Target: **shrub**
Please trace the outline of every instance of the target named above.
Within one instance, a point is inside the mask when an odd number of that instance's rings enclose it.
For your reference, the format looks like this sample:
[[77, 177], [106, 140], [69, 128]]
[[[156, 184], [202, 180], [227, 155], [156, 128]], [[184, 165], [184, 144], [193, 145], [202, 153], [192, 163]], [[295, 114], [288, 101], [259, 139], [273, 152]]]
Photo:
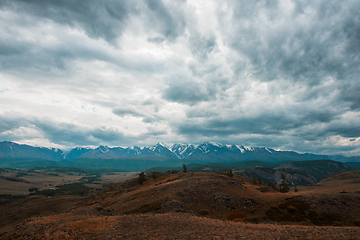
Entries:
[[253, 175], [252, 180], [251, 182], [255, 185], [257, 185], [257, 182], [254, 176]]
[[171, 174], [176, 174], [180, 172], [177, 170], [173, 170], [175, 169], [171, 170]]
[[187, 168], [185, 164], [183, 164], [183, 173], [187, 173]]
[[231, 169], [230, 168], [227, 172], [226, 170], [226, 174], [230, 177], [233, 177], [234, 175]]
[[145, 174], [143, 170], [142, 172], [139, 173], [138, 181], [139, 185], [142, 185], [146, 180]]
[[283, 193], [285, 193], [289, 191], [289, 189], [288, 184], [287, 186], [288, 181], [283, 173], [281, 175], [281, 181], [279, 185], [279, 191]]
[[278, 191], [277, 185], [273, 183], [267, 183], [267, 186], [272, 188], [277, 191]]
[[29, 188], [29, 192], [34, 192], [38, 190], [38, 188], [34, 187], [36, 188]]

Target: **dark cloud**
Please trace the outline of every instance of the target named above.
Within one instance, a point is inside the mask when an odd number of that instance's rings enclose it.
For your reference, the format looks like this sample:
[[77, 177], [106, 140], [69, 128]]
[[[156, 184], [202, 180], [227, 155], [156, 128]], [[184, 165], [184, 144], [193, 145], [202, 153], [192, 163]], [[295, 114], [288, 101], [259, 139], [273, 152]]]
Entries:
[[198, 35], [200, 34], [192, 35], [189, 41], [189, 45], [192, 53], [196, 58], [198, 58], [203, 61], [203, 60], [207, 58], [208, 54], [210, 54], [214, 49], [216, 45], [216, 40], [215, 36], [206, 37], [200, 36]]
[[342, 124], [331, 125], [325, 128], [325, 132], [327, 133], [327, 136], [336, 135], [338, 135], [347, 138], [356, 138], [360, 137], [360, 124], [357, 122], [352, 122], [354, 123]]
[[190, 80], [185, 77], [178, 76], [170, 80], [168, 88], [165, 89], [163, 93], [163, 98], [169, 101], [193, 105], [199, 102], [206, 101], [215, 98], [215, 93], [210, 89], [203, 83]]
[[159, 136], [167, 134], [167, 131], [166, 130], [162, 130], [151, 128], [146, 129], [149, 131], [145, 132], [147, 133], [140, 135], [145, 137], [148, 136], [152, 137], [156, 136]]
[[99, 1], [94, 0], [86, 1], [72, 1], [62, 0], [56, 1], [36, 0], [32, 1], [20, 0], [5, 0], [1, 6], [4, 8], [10, 9], [20, 14], [28, 14], [33, 16], [50, 20], [60, 24], [67, 25], [73, 27], [81, 27], [90, 38], [102, 38], [110, 43], [115, 44], [115, 40], [121, 35], [123, 30], [126, 25], [126, 21], [130, 12], [133, 12], [133, 6], [130, 5], [131, 2], [125, 0], [117, 1], [113, 0]]
[[[5, 116], [0, 116], [0, 136], [5, 134], [5, 139], [1, 139], [3, 140], [20, 140], [18, 135], [16, 139], [11, 132], [12, 131], [25, 127], [37, 132], [53, 143], [68, 146], [80, 146], [104, 144], [117, 145], [132, 142], [135, 137], [131, 136], [126, 136], [116, 128], [104, 126], [95, 128], [92, 128], [88, 126], [84, 126], [71, 123], [57, 122], [51, 119], [41, 119], [33, 117]], [[32, 136], [27, 135], [23, 138], [29, 139], [38, 137], [40, 136]]]
[[20, 127], [26, 127], [30, 125], [31, 125], [27, 119], [23, 117], [19, 116], [15, 117], [9, 116], [7, 116], [11, 114], [9, 113], [5, 113], [4, 115], [0, 115], [0, 120], [1, 118], [0, 125], [0, 133], [3, 133], [7, 131], [12, 131], [10, 130], [16, 129]]
[[179, 134], [191, 136], [204, 136], [208, 137], [215, 136], [213, 137], [247, 134], [272, 135], [286, 135], [286, 132], [298, 129], [300, 129], [305, 126], [323, 123], [329, 123], [336, 117], [336, 113], [325, 111], [311, 111], [307, 110], [303, 113], [299, 110], [290, 111], [282, 111], [272, 112], [270, 111], [259, 114], [260, 115], [238, 117], [231, 119], [231, 116], [219, 116], [214, 113], [206, 111], [201, 113], [192, 111], [189, 112], [188, 117], [195, 117], [194, 119], [186, 121], [176, 126]]
[[157, 122], [160, 120], [158, 118], [151, 116], [149, 117], [144, 117], [142, 121], [145, 123], [152, 123]]
[[90, 132], [91, 134], [91, 136], [93, 136], [97, 139], [101, 140], [103, 142], [111, 143], [112, 145], [116, 144], [115, 145], [120, 143], [123, 144], [129, 141], [131, 141], [131, 136], [126, 137], [123, 133], [118, 131], [117, 129], [113, 128], [104, 127], [100, 127], [95, 129]]
[[[46, 142], [67, 146], [108, 144], [115, 145], [158, 141], [170, 142], [183, 141], [194, 142], [211, 141], [317, 152], [359, 152], [360, 67], [360, 2], [356, 0], [343, 1], [275, 0], [230, 0], [199, 3], [186, 1], [74, 0], [47, 1], [43, 0], [2, 0], [0, 4], [0, 74], [2, 79], [0, 89], [0, 139], [9, 140], [39, 138]], [[134, 127], [134, 117], [139, 127]]]
[[342, 102], [344, 101], [350, 104], [350, 109], [358, 111], [360, 108], [360, 77], [356, 76], [354, 76], [354, 80], [356, 80], [356, 82], [352, 83], [347, 83], [342, 85], [341, 88], [339, 88], [341, 95], [340, 93], [339, 98], [338, 100]]
[[153, 37], [151, 38], [147, 38], [148, 42], [150, 42], [157, 43], [157, 44], [161, 43], [167, 39], [164, 37]]
[[[152, 23], [153, 23], [152, 27], [158, 30], [163, 36], [171, 41], [173, 41], [180, 35], [184, 32], [186, 23], [183, 14], [175, 14], [175, 12], [171, 13], [161, 0], [149, 0], [145, 2], [148, 7], [153, 13]], [[161, 41], [162, 39], [160, 36], [155, 38], [150, 38], [150, 41], [153, 40]]]
[[7, 41], [0, 39], [0, 56], [6, 56], [17, 55], [21, 54], [27, 50], [27, 48], [25, 45], [21, 44], [20, 44], [16, 41], [9, 41], [10, 39]]
[[113, 110], [113, 113], [121, 117], [129, 116], [138, 117], [145, 117], [146, 115], [141, 113], [134, 107], [128, 107], [126, 108], [117, 108]]
[[142, 122], [147, 123], [153, 123], [158, 122], [162, 119], [160, 117], [156, 116], [149, 115], [144, 113], [142, 113], [139, 111], [134, 107], [129, 107], [127, 108], [117, 108], [113, 110], [113, 113], [121, 117], [129, 116], [142, 118]]
[[[359, 34], [360, 20], [357, 12], [353, 9], [359, 9], [359, 1], [352, 1], [345, 4], [334, 1], [330, 3], [326, 1], [309, 2], [295, 1], [296, 6], [293, 12], [284, 12], [283, 7], [276, 3], [268, 5], [272, 8], [267, 8], [267, 1], [254, 1], [250, 2], [240, 1], [233, 1], [233, 28], [231, 46], [236, 51], [249, 59], [258, 79], [262, 81], [269, 81], [281, 78], [293, 81], [299, 81], [311, 85], [318, 85], [328, 77], [339, 79], [354, 80], [348, 78], [348, 68], [355, 63], [359, 65]], [[285, 14], [290, 14], [287, 19]], [[266, 21], [258, 21], [265, 18]]]

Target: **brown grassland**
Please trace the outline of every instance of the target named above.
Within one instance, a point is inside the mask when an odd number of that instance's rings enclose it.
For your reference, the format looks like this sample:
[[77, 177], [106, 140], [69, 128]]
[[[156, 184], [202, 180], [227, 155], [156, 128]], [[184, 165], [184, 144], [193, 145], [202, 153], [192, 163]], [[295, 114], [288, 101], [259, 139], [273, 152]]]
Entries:
[[[7, 169], [6, 171], [0, 172], [0, 194], [25, 195], [29, 195], [29, 188], [37, 188], [41, 190], [52, 188], [54, 188], [58, 185], [73, 183], [86, 176], [84, 173], [74, 172], [70, 171], [65, 173], [63, 172], [53, 171], [45, 169], [43, 170], [33, 170], [29, 171], [25, 170], [15, 170]], [[103, 174], [100, 179], [100, 181], [88, 186], [97, 189], [103, 189], [103, 185], [124, 181], [129, 179], [135, 177], [137, 173], [133, 172], [113, 172], [115, 173]]]
[[299, 186], [297, 193], [292, 189], [287, 193], [279, 193], [265, 186], [253, 185], [249, 179], [237, 175], [232, 177], [222, 173], [148, 173], [145, 182], [139, 186], [137, 177], [114, 185], [89, 196], [57, 196], [49, 198], [45, 196], [33, 196], [17, 200], [0, 206], [0, 239], [7, 239], [200, 239], [360, 239], [360, 169], [330, 175], [317, 184], [310, 186]]

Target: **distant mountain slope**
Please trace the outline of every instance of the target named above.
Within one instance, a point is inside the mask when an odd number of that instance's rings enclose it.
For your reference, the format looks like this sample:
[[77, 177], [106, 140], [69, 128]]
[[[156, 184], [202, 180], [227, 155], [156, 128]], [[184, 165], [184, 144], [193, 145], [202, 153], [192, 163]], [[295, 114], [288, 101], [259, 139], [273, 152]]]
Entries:
[[[172, 159], [185, 159], [192, 160], [192, 162], [232, 162], [252, 160], [257, 160], [269, 162], [290, 161], [298, 161], [322, 159], [327, 159], [345, 162], [349, 158], [339, 155], [333, 156], [323, 155], [319, 155], [308, 153], [302, 154], [292, 151], [278, 151], [265, 147], [250, 147], [239, 145], [230, 145], [208, 142], [206, 142], [200, 145], [178, 143], [169, 145], [167, 144], [159, 143], [153, 146], [143, 147], [141, 148], [136, 146], [127, 148], [117, 147], [112, 148], [105, 146], [101, 146], [95, 149], [91, 149], [77, 148], [70, 151], [70, 153], [65, 156], [65, 159], [86, 158], [95, 158], [110, 159], [134, 157], [144, 158], [145, 157], [154, 157]], [[352, 157], [350, 161], [356, 161], [357, 157]], [[78, 154], [69, 154], [75, 152]]]
[[344, 163], [353, 169], [360, 169], [360, 162], [346, 162]]
[[38, 159], [42, 159], [58, 161], [62, 160], [64, 157], [64, 153], [62, 150], [53, 148], [49, 149], [50, 148], [36, 147], [35, 147], [27, 145], [19, 144], [8, 141], [3, 141], [5, 142], [0, 142], [0, 159], [10, 159], [8, 158], [15, 159], [21, 158]]
[[251, 160], [256, 160], [268, 162], [291, 161], [298, 161], [322, 159], [327, 159], [344, 162], [355, 162], [360, 161], [360, 157], [352, 157], [348, 158], [340, 155], [319, 155], [308, 153], [302, 154], [292, 151], [278, 151], [265, 147], [250, 147], [239, 145], [229, 145], [217, 143], [207, 142], [200, 145], [175, 143], [177, 144], [167, 144], [159, 143], [153, 146], [141, 147], [134, 146], [125, 148], [123, 147], [116, 147], [100, 146], [94, 149], [77, 147], [67, 152], [58, 149], [54, 149], [35, 147], [8, 142], [0, 142], [0, 159], [14, 159], [19, 158], [42, 159], [59, 161], [63, 159], [67, 160], [76, 159], [104, 159], [137, 158], [141, 159], [148, 158], [161, 160], [166, 159], [178, 159], [188, 160], [194, 163], [221, 162], [235, 162]]
[[314, 184], [318, 182], [325, 177], [330, 174], [343, 171], [348, 171], [352, 169], [343, 163], [330, 160], [314, 160], [312, 161], [288, 162], [289, 163], [282, 164], [274, 168], [270, 168], [258, 167], [246, 169], [238, 173], [241, 175], [250, 178], [255, 177], [255, 180], [259, 178], [263, 181], [267, 182], [271, 182], [279, 184], [281, 180], [281, 174], [284, 174], [289, 182], [290, 185], [301, 185]]

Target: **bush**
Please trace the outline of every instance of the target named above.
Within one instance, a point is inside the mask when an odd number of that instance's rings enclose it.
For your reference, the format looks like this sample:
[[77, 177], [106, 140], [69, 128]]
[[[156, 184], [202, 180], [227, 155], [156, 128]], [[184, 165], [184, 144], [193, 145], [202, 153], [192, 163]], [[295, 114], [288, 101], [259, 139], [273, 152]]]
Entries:
[[229, 169], [229, 170], [225, 172], [229, 177], [233, 177], [234, 175], [231, 169]]
[[183, 173], [187, 173], [187, 168], [185, 164], [183, 164]]
[[88, 187], [81, 183], [74, 183], [70, 184], [67, 184], [56, 186], [56, 189], [46, 189], [41, 191], [37, 190], [35, 192], [31, 192], [30, 195], [42, 195], [47, 196], [66, 195], [77, 195], [84, 196], [87, 192], [91, 190], [92, 189]]
[[251, 180], [252, 184], [257, 185], [257, 182], [254, 176], [252, 178], [252, 182]]
[[272, 188], [277, 191], [278, 191], [277, 185], [273, 183], [267, 183], [267, 186]]
[[175, 169], [171, 170], [171, 174], [176, 174], [180, 172], [177, 170], [173, 170]]
[[36, 188], [29, 188], [29, 192], [34, 192], [38, 190], [38, 188], [34, 187]]
[[288, 181], [283, 173], [282, 175], [281, 173], [281, 181], [279, 185], [279, 191], [283, 193], [285, 193], [289, 191], [289, 189], [288, 184], [287, 186]]
[[144, 171], [143, 171], [139, 173], [138, 181], [139, 185], [141, 185], [146, 181], [146, 177]]

